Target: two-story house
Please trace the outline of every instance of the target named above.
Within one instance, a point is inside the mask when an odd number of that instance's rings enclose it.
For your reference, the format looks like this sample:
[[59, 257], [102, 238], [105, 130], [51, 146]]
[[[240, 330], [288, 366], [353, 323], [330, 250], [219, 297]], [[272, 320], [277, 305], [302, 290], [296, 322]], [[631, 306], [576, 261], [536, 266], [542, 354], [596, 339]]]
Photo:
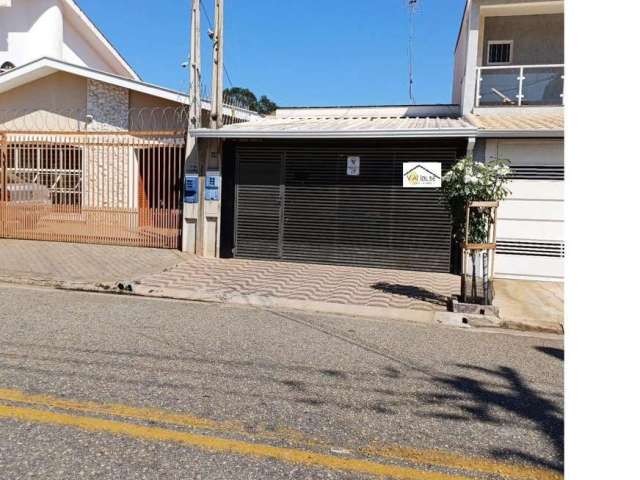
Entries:
[[472, 154], [479, 161], [494, 158], [509, 159], [512, 168], [511, 197], [500, 206], [499, 215], [496, 275], [501, 277], [555, 280], [563, 279], [564, 242], [563, 237], [564, 118], [564, 1], [506, 0], [469, 0], [466, 5], [455, 50], [453, 103], [460, 105], [462, 115], [479, 128]]

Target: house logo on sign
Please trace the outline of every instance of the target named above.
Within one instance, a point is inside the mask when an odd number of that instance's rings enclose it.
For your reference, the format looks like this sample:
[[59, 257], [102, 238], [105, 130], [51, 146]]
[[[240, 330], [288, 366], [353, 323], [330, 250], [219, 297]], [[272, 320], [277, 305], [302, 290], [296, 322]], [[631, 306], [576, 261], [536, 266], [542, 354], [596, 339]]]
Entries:
[[403, 164], [403, 188], [441, 188], [441, 163], [429, 162], [407, 162]]

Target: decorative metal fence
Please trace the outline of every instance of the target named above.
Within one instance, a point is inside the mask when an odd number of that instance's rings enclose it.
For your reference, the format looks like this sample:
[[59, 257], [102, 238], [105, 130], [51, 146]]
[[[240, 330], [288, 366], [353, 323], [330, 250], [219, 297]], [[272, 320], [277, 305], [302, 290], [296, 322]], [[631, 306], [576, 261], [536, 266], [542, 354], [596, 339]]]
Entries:
[[183, 110], [142, 109], [128, 112], [125, 119], [95, 118], [80, 112], [0, 112], [0, 237], [7, 238], [168, 248], [180, 248], [182, 222], [182, 184], [185, 149], [185, 127], [187, 118]]

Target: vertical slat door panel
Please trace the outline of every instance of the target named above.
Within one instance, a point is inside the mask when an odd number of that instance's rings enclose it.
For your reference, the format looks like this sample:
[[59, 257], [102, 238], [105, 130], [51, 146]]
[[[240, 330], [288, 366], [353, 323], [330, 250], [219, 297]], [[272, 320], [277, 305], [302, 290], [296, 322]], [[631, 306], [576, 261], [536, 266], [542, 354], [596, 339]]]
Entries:
[[[238, 177], [236, 215], [236, 257], [265, 258], [317, 263], [446, 272], [450, 271], [451, 251], [451, 226], [449, 214], [439, 189], [403, 189], [403, 162], [441, 162], [444, 175], [456, 160], [456, 147], [434, 145], [424, 146], [318, 145], [295, 145], [289, 146], [241, 145], [237, 148], [238, 159], [252, 159], [239, 164], [241, 171]], [[265, 174], [266, 165], [277, 163], [277, 158], [286, 158], [282, 192], [283, 223], [279, 231], [275, 205], [268, 203], [276, 197], [275, 174], [267, 182]], [[282, 239], [282, 248], [278, 254], [275, 249], [261, 248], [260, 242], [247, 246], [268, 231], [271, 246], [275, 245], [278, 233]], [[347, 176], [347, 156], [360, 156], [360, 175]], [[251, 193], [244, 178], [252, 177]]]
[[281, 248], [281, 230], [283, 201], [281, 188], [282, 182], [281, 178], [282, 172], [283, 156], [279, 153], [251, 153], [239, 152], [237, 157], [236, 172], [236, 201], [235, 254], [239, 257], [272, 259], [280, 258]]

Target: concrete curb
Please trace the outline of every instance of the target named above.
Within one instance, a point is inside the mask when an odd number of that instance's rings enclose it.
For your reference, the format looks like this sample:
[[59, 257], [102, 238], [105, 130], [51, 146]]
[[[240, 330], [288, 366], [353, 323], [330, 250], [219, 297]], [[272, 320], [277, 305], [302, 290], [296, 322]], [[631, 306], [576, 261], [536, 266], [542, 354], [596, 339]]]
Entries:
[[255, 294], [228, 293], [223, 291], [217, 292], [196, 292], [177, 289], [143, 289], [134, 283], [116, 282], [103, 283], [73, 282], [46, 279], [30, 278], [12, 278], [0, 276], [0, 283], [54, 288], [64, 290], [127, 295], [152, 298], [158, 298], [251, 306], [261, 308], [277, 308], [324, 313], [356, 316], [423, 323], [433, 323], [437, 306], [432, 310], [418, 310], [343, 304], [328, 302], [300, 300]]
[[134, 286], [132, 294], [140, 296], [221, 303], [267, 308], [277, 308], [334, 314], [369, 317], [391, 320], [399, 320], [424, 323], [434, 323], [435, 308], [431, 310], [418, 310], [345, 304], [317, 301], [301, 300], [256, 294], [247, 294], [222, 292], [202, 292], [195, 294], [190, 291], [176, 289], [144, 290]]
[[551, 334], [564, 335], [564, 329], [562, 325], [549, 322], [542, 322], [532, 323], [525, 320], [504, 319], [496, 316], [471, 314], [459, 312], [437, 312], [434, 317], [436, 322], [441, 324], [465, 328], [502, 329], [526, 332], [545, 333]]
[[236, 292], [221, 291], [217, 292], [189, 291], [178, 289], [146, 289], [133, 282], [78, 282], [28, 277], [9, 277], [0, 275], [0, 283], [42, 287], [73, 291], [127, 295], [152, 298], [158, 298], [249, 306], [261, 308], [278, 308], [323, 313], [405, 321], [421, 323], [439, 324], [461, 328], [505, 329], [526, 332], [546, 333], [564, 335], [563, 326], [559, 324], [538, 322], [534, 324], [523, 320], [502, 319], [494, 316], [452, 312], [445, 311], [435, 306], [430, 310], [421, 310], [342, 304], [328, 302], [300, 300], [256, 294], [243, 294]]

